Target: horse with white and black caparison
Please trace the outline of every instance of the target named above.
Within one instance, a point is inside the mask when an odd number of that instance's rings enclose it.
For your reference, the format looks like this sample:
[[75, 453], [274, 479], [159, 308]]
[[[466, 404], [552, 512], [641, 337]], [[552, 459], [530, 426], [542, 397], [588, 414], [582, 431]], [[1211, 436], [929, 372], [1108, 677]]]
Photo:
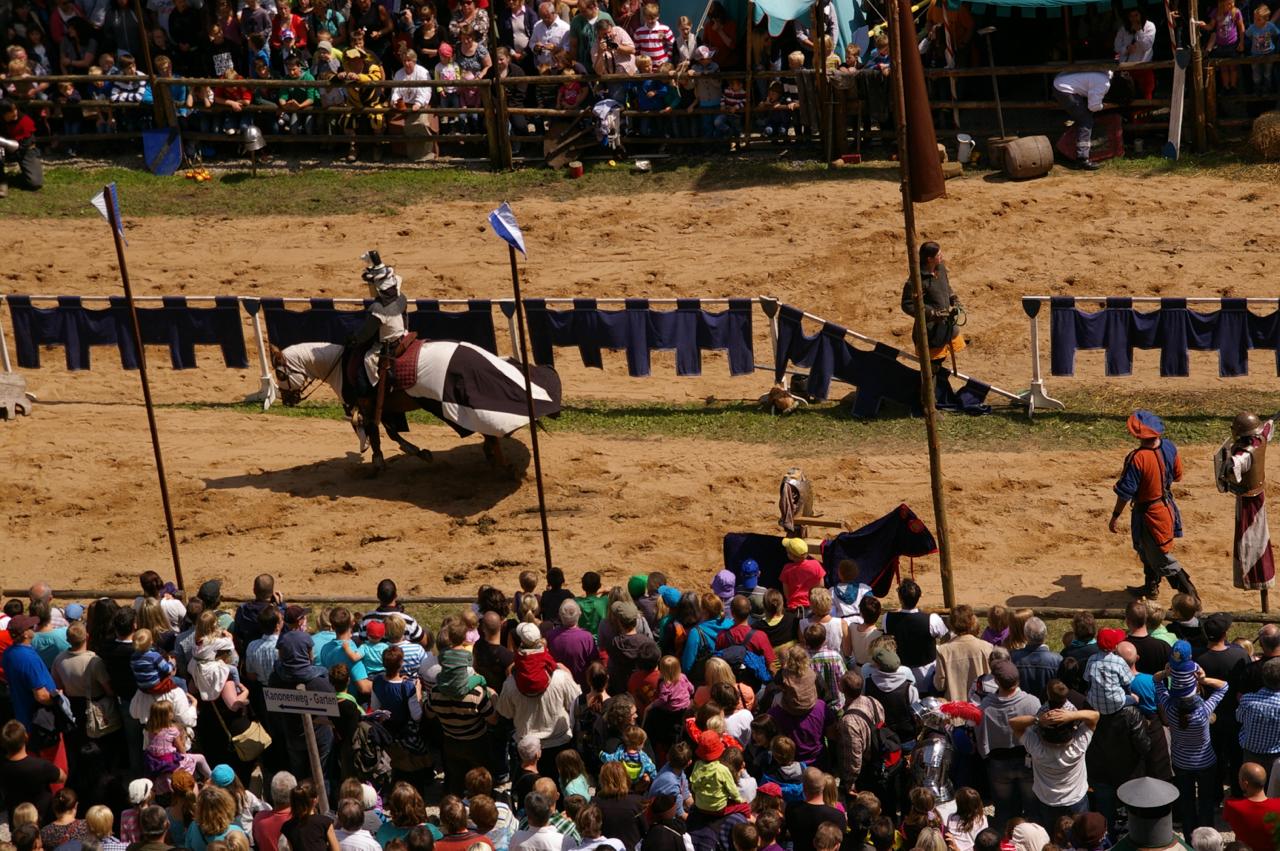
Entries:
[[[388, 383], [382, 404], [381, 425], [404, 452], [431, 461], [431, 453], [406, 440], [402, 432], [408, 428], [404, 413], [418, 409], [429, 411], [464, 437], [477, 433], [484, 436], [484, 453], [489, 462], [508, 471], [500, 439], [530, 424], [524, 377], [519, 362], [499, 357], [482, 348], [466, 342], [415, 340], [396, 360], [383, 378]], [[342, 344], [309, 342], [282, 348], [270, 346], [270, 357], [282, 400], [288, 406], [297, 405], [320, 384], [327, 384], [341, 401], [345, 382], [353, 382], [354, 370], [364, 369], [362, 352], [348, 352]], [[559, 376], [552, 367], [530, 365], [535, 419], [557, 415], [561, 409], [561, 386]], [[361, 452], [366, 432], [376, 472], [386, 468], [378, 425], [374, 421], [376, 393], [359, 395], [352, 424], [362, 439]]]

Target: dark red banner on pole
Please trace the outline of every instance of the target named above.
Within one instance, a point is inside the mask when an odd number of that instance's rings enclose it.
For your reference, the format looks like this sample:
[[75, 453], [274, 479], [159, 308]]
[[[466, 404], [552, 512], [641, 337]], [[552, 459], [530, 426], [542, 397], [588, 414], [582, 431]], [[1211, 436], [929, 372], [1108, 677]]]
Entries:
[[906, 134], [909, 156], [908, 160], [912, 201], [919, 203], [946, 196], [945, 182], [938, 153], [931, 111], [921, 58], [917, 46], [917, 40], [910, 0], [897, 0], [897, 23], [899, 28], [901, 55], [892, 59], [900, 64], [904, 90]]

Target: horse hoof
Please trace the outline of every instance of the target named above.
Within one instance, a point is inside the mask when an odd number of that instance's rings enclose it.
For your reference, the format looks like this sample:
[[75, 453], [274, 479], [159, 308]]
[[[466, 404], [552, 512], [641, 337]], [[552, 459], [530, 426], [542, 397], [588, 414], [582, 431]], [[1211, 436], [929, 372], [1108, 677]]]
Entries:
[[379, 454], [374, 457], [372, 462], [373, 468], [373, 475], [377, 476], [387, 469], [387, 463], [382, 455]]
[[427, 449], [419, 449], [416, 454], [418, 458], [419, 458], [425, 462], [429, 463], [433, 462], [433, 455], [431, 451]]

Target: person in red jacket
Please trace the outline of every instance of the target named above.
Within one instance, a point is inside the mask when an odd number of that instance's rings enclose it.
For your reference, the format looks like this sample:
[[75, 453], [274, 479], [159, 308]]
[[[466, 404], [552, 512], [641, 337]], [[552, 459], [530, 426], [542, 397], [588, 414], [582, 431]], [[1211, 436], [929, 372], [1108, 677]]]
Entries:
[[4, 165], [10, 161], [18, 163], [24, 187], [33, 191], [41, 188], [44, 182], [42, 162], [39, 149], [35, 144], [35, 124], [31, 117], [21, 112], [13, 100], [0, 100], [0, 197], [7, 195], [7, 179], [4, 172]]
[[1266, 819], [1270, 815], [1280, 816], [1280, 798], [1269, 798], [1265, 791], [1266, 772], [1263, 766], [1256, 763], [1245, 763], [1239, 770], [1238, 781], [1243, 794], [1242, 798], [1228, 798], [1224, 803], [1223, 816], [1234, 832], [1237, 839], [1252, 848], [1273, 848], [1274, 829]]

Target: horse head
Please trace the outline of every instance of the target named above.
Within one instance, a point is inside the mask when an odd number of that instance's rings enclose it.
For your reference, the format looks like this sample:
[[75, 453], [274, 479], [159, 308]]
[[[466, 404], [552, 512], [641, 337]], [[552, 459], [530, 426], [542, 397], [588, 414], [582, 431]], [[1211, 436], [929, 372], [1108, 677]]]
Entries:
[[273, 344], [269, 344], [269, 354], [282, 402], [289, 407], [297, 405], [301, 400], [303, 391], [309, 379], [308, 375], [298, 367], [291, 363], [290, 359], [280, 348]]

